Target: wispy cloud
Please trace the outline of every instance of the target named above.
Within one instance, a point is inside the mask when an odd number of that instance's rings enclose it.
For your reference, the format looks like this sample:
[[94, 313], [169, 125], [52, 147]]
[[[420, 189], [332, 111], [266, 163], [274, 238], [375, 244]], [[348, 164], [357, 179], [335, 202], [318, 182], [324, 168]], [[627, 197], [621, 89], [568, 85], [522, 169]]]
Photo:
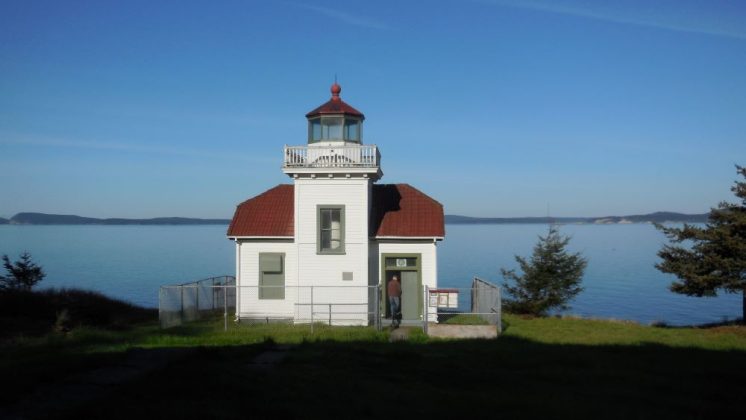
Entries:
[[326, 7], [312, 5], [308, 5], [292, 2], [287, 2], [287, 4], [291, 4], [301, 8], [307, 9], [337, 20], [346, 24], [361, 27], [382, 30], [390, 29], [386, 24], [385, 24], [376, 20], [351, 14], [340, 10]]
[[[223, 160], [263, 163], [276, 163], [277, 159], [253, 155], [252, 156], [230, 153], [217, 153], [210, 151], [160, 145], [145, 145], [119, 142], [79, 140], [21, 135], [13, 135], [1, 134], [0, 139], [0, 144], [13, 145], [42, 146], [72, 149], [100, 150], [104, 151], [123, 152], [177, 156], [194, 157]], [[212, 142], [205, 142], [206, 145]]]
[[[650, 27], [674, 31], [712, 35], [746, 40], [746, 15], [742, 14], [734, 15], [724, 10], [718, 10], [716, 5], [705, 1], [698, 7], [693, 7], [691, 2], [650, 2], [640, 3], [640, 7], [634, 7], [634, 3], [622, 3], [626, 7], [615, 7], [616, 3], [603, 1], [597, 2], [584, 2], [561, 0], [476, 0], [477, 2], [502, 6], [568, 15], [617, 23]], [[711, 13], [702, 13], [706, 11]]]

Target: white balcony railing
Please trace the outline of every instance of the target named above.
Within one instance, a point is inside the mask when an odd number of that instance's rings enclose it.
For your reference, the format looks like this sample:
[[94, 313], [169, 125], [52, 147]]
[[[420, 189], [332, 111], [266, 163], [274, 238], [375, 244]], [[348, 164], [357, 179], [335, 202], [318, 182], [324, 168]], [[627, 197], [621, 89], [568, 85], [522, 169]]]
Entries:
[[376, 145], [346, 145], [342, 146], [284, 146], [284, 168], [377, 168], [380, 163], [380, 154]]

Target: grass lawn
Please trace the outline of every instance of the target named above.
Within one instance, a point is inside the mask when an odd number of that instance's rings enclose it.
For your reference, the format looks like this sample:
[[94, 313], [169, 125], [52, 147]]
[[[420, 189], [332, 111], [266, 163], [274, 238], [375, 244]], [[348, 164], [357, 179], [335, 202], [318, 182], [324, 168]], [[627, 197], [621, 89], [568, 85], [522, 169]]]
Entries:
[[[496, 340], [449, 341], [431, 340], [416, 332], [409, 342], [388, 343], [388, 333], [365, 328], [331, 328], [318, 325], [312, 335], [309, 326], [272, 325], [232, 325], [229, 332], [222, 331], [222, 319], [198, 322], [166, 331], [150, 321], [128, 329], [78, 328], [67, 334], [50, 334], [33, 338], [15, 338], [0, 345], [0, 377], [13, 379], [14, 386], [0, 392], [0, 404], [12, 404], [34, 390], [41, 383], [53, 382], [74, 372], [123, 362], [131, 348], [197, 347], [195, 352], [139, 379], [123, 385], [97, 401], [56, 413], [59, 417], [130, 418], [135, 416], [257, 418], [340, 416], [344, 418], [417, 415], [466, 416], [621, 418], [721, 417], [739, 415], [746, 400], [746, 327], [730, 326], [707, 328], [657, 328], [631, 323], [557, 318], [529, 319], [506, 315], [504, 335]], [[294, 343], [284, 359], [271, 369], [258, 369], [251, 364], [256, 355], [273, 348], [275, 343]]]
[[[309, 326], [269, 325], [241, 325], [222, 332], [222, 320], [200, 322], [163, 331], [152, 321], [121, 332], [82, 327], [67, 334], [13, 340], [0, 347], [0, 374], [4, 378], [28, 378], [23, 392], [3, 392], [4, 403], [21, 397], [40, 381], [47, 382], [71, 372], [119, 362], [131, 348], [198, 347], [194, 353], [140, 379], [122, 386], [99, 401], [56, 414], [62, 416], [129, 418], [135, 416], [257, 418], [340, 416], [346, 417], [389, 417], [394, 406], [397, 416], [418, 415], [463, 416], [469, 414], [518, 417], [561, 416], [593, 418], [715, 417], [737, 415], [746, 400], [746, 328], [735, 326], [708, 328], [656, 328], [631, 323], [572, 319], [528, 319], [507, 315], [504, 335], [496, 340], [450, 341], [429, 340], [417, 333], [410, 342], [388, 343], [388, 333], [365, 328], [331, 328], [317, 325], [312, 336]], [[294, 343], [286, 358], [271, 369], [257, 369], [250, 364], [257, 355], [273, 347], [275, 343]]]

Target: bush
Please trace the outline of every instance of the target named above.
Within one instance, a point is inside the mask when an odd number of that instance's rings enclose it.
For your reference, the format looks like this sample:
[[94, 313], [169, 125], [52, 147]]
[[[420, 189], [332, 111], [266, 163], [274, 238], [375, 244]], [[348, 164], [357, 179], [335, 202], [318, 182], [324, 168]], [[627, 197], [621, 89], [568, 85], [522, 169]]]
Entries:
[[540, 236], [529, 261], [519, 256], [514, 256], [524, 274], [519, 275], [513, 270], [501, 270], [502, 274], [506, 281], [504, 286], [510, 297], [505, 301], [504, 307], [508, 312], [543, 316], [553, 309], [568, 309], [567, 303], [583, 290], [580, 284], [587, 262], [579, 253], [570, 254], [564, 249], [571, 238], [561, 236], [556, 226], [551, 226], [547, 236]]
[[0, 290], [30, 290], [46, 276], [42, 268], [34, 263], [29, 252], [23, 252], [18, 260], [12, 263], [7, 255], [3, 255], [2, 259], [4, 268], [6, 269], [7, 275], [4, 276], [0, 275]]
[[76, 289], [50, 289], [39, 291], [17, 290], [7, 290], [0, 294], [0, 336], [10, 336], [20, 334], [33, 335], [46, 333], [55, 328], [68, 329], [80, 326], [87, 326], [116, 329], [128, 328], [131, 324], [154, 320], [157, 316], [156, 310], [144, 308], [104, 296], [100, 293]]

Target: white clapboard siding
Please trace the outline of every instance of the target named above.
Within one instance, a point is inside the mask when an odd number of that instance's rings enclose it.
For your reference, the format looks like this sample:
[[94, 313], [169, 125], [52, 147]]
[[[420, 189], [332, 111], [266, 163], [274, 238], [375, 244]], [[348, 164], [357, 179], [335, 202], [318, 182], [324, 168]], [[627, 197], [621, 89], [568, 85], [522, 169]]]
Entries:
[[311, 180], [304, 179], [295, 181], [295, 215], [296, 241], [301, 244], [316, 244], [317, 238], [317, 205], [345, 205], [345, 243], [350, 244], [367, 244], [368, 236], [368, 200], [370, 185], [370, 181], [362, 179], [319, 179]]
[[[287, 241], [280, 242], [256, 241], [241, 241], [239, 246], [240, 267], [237, 279], [239, 290], [238, 302], [239, 308], [239, 318], [293, 318], [295, 310], [295, 302], [297, 302], [297, 288], [293, 287], [297, 285], [297, 249], [294, 243]], [[284, 261], [285, 281], [285, 299], [258, 299], [259, 271], [259, 253], [285, 253]]]
[[[368, 324], [368, 318], [368, 255], [368, 232], [370, 179], [296, 179], [295, 184], [295, 215], [296, 241], [299, 265], [297, 282], [300, 286], [298, 300], [301, 304], [296, 309], [296, 319], [300, 322], [310, 318], [310, 289], [302, 286], [314, 286], [313, 298], [314, 320], [328, 322], [331, 303], [332, 323], [338, 325]], [[317, 239], [318, 231], [317, 208], [324, 205], [344, 205], [344, 243], [345, 253], [341, 255], [320, 255], [317, 251]], [[345, 272], [352, 273], [353, 280], [342, 280]]]

